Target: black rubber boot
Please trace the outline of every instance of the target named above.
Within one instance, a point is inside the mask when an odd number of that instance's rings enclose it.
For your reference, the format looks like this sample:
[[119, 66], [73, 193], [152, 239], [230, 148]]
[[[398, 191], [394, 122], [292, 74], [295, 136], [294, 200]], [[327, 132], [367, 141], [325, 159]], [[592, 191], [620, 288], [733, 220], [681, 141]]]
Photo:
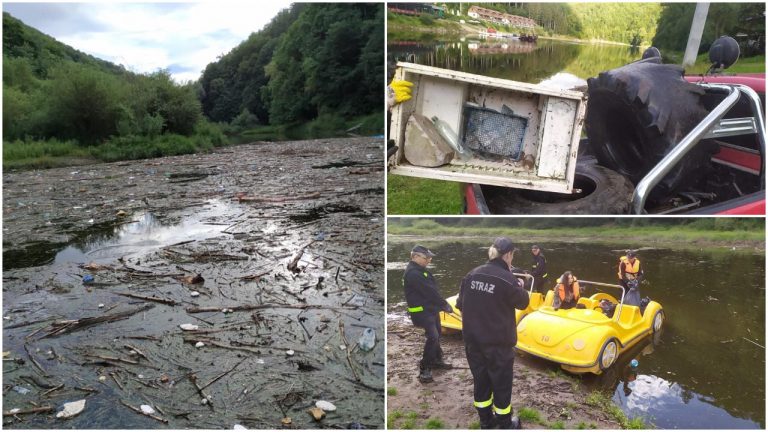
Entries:
[[418, 378], [419, 382], [423, 384], [430, 383], [434, 381], [432, 376], [431, 369], [427, 368], [420, 368], [420, 372]]
[[476, 408], [478, 412], [480, 419], [480, 428], [484, 430], [492, 429], [496, 429], [497, 421], [495, 417], [491, 407], [486, 408]]
[[496, 417], [497, 421], [497, 429], [504, 430], [522, 429], [522, 424], [520, 420], [517, 416], [512, 417], [510, 413], [506, 415], [500, 415]]

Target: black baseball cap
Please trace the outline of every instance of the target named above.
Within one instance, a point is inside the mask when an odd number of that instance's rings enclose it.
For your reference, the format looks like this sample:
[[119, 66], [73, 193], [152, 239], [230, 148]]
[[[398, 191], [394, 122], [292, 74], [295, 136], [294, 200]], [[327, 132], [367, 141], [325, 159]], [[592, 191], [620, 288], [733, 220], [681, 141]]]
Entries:
[[415, 245], [411, 251], [411, 253], [418, 253], [426, 256], [431, 258], [432, 257], [436, 256], [437, 255], [425, 247], [420, 245]]
[[537, 245], [532, 245], [531, 248], [533, 250], [540, 250], [541, 248]]
[[497, 237], [494, 241], [493, 245], [500, 255], [503, 255], [509, 252], [516, 250], [512, 240], [507, 237]]
[[626, 255], [628, 258], [632, 258], [636, 257], [636, 251], [632, 250], [628, 250], [630, 251], [627, 251]]

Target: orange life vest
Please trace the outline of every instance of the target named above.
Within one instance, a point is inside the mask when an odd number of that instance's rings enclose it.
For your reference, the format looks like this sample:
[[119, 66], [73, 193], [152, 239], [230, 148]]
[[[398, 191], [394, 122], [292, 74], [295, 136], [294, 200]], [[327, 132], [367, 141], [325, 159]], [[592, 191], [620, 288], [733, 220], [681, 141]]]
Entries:
[[[558, 284], [555, 289], [557, 294], [561, 300], [561, 301], [565, 301], [566, 295], [565, 285], [558, 278]], [[575, 301], [579, 299], [580, 295], [580, 288], [577, 280], [574, 277], [574, 281], [572, 285], [573, 291], [573, 300]]]
[[624, 269], [624, 273], [628, 274], [632, 276], [632, 278], [636, 278], [640, 270], [640, 260], [636, 258], [632, 264], [626, 256], [621, 256], [618, 271], [618, 278], [621, 279], [623, 278], [622, 269], [622, 265]]

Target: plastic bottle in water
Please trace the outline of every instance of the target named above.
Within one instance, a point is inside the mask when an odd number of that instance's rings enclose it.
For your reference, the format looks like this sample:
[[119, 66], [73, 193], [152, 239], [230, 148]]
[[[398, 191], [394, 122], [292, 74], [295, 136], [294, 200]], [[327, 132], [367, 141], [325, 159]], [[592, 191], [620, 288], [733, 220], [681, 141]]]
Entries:
[[361, 336], [358, 341], [358, 345], [362, 351], [368, 351], [372, 350], [375, 345], [376, 341], [376, 337], [375, 332], [372, 328], [365, 328]]
[[437, 130], [455, 152], [456, 157], [460, 160], [466, 161], [473, 157], [472, 151], [464, 147], [461, 143], [457, 135], [446, 122], [434, 116], [432, 120]]

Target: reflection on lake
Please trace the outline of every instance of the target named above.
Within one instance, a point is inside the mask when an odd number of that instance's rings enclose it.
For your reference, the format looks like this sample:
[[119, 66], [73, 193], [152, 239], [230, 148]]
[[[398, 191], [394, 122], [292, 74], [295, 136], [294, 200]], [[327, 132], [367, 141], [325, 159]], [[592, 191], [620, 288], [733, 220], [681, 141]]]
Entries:
[[390, 64], [399, 61], [404, 61], [442, 68], [536, 84], [549, 79], [559, 73], [565, 73], [583, 79], [595, 76], [600, 72], [640, 59], [642, 54], [639, 50], [625, 46], [575, 43], [540, 39], [537, 44], [511, 40], [486, 40], [462, 38], [462, 40], [440, 41], [388, 41], [388, 53]]
[[[657, 340], [638, 345], [601, 376], [583, 376], [586, 385], [611, 391], [615, 403], [632, 417], [641, 416], [660, 428], [708, 429], [713, 428], [765, 428], [765, 349], [757, 345], [765, 346], [765, 255], [736, 251], [655, 249], [645, 248], [638, 253], [649, 281], [641, 286], [641, 293], [661, 303], [666, 313], [665, 328]], [[615, 282], [618, 258], [623, 250], [637, 245], [611, 245], [552, 243], [542, 245], [548, 261], [549, 285], [565, 270], [572, 270], [580, 279], [608, 282]], [[461, 280], [472, 268], [484, 262], [492, 239], [468, 240], [419, 241], [437, 254], [431, 265], [445, 297], [456, 294]], [[404, 313], [401, 276], [412, 245], [390, 239], [388, 244], [387, 293], [391, 313]], [[520, 252], [514, 264], [523, 268], [530, 268], [530, 244], [519, 243]], [[627, 379], [626, 366], [633, 357], [639, 361], [634, 381]], [[585, 295], [595, 294], [595, 287], [590, 287]]]

